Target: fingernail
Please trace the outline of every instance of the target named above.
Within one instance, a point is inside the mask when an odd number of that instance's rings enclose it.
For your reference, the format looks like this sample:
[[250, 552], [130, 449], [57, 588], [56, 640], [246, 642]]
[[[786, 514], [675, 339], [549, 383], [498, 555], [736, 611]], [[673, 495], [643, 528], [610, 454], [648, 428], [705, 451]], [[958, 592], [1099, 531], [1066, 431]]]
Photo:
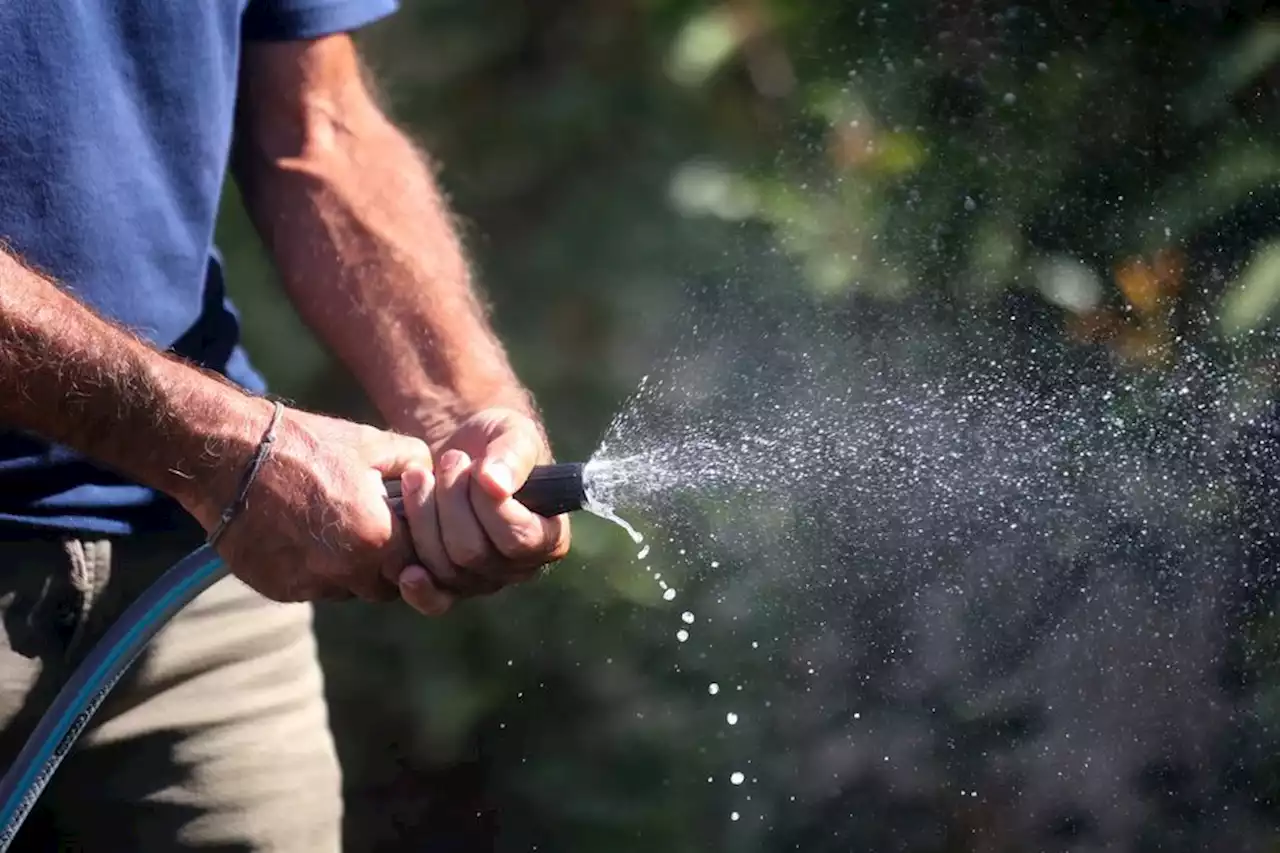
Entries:
[[400, 575], [400, 585], [402, 589], [402, 597], [415, 609], [427, 616], [440, 616], [448, 611], [452, 603], [450, 597], [439, 592], [429, 581], [429, 575], [423, 567], [414, 565], [406, 568]]
[[514, 476], [511, 469], [504, 461], [488, 461], [484, 467], [485, 476], [505, 495], [510, 495], [515, 491]]
[[450, 450], [442, 457], [442, 466], [451, 473], [462, 469], [469, 465], [471, 461], [468, 455], [462, 451]]
[[417, 588], [424, 585], [427, 580], [427, 574], [425, 569], [419, 566], [412, 565], [405, 568], [398, 577], [399, 584]]
[[422, 492], [426, 487], [426, 473], [424, 469], [416, 467], [411, 467], [404, 471], [401, 477], [401, 484], [404, 492], [414, 494]]

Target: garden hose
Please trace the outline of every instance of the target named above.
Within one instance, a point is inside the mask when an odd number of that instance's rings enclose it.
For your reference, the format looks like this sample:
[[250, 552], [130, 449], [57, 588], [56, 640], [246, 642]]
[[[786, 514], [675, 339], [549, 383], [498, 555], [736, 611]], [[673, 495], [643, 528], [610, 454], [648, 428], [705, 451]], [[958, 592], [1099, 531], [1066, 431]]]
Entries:
[[[108, 694], [151, 640], [179, 611], [229, 572], [213, 548], [205, 544], [178, 561], [132, 603], [77, 666], [0, 781], [0, 853], [8, 849], [23, 822], [59, 766]], [[581, 463], [537, 466], [514, 497], [536, 514], [551, 517], [584, 508], [587, 502]], [[388, 482], [388, 498], [398, 505], [401, 496], [399, 480]]]

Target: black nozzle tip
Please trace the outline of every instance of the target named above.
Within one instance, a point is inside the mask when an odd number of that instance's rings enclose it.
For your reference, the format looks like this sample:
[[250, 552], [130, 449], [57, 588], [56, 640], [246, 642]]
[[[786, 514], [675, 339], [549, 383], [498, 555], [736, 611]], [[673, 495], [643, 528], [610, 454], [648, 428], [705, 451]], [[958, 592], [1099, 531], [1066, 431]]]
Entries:
[[535, 467], [523, 486], [514, 497], [534, 513], [547, 517], [553, 517], [565, 513], [579, 511], [586, 507], [588, 500], [585, 487], [584, 474], [585, 465], [581, 463], [560, 463]]
[[[581, 463], [560, 463], [535, 467], [520, 490], [513, 497], [534, 513], [549, 518], [562, 514], [584, 509], [588, 502], [584, 478], [585, 465]], [[398, 508], [402, 499], [402, 488], [399, 480], [392, 480], [385, 483], [389, 500]]]

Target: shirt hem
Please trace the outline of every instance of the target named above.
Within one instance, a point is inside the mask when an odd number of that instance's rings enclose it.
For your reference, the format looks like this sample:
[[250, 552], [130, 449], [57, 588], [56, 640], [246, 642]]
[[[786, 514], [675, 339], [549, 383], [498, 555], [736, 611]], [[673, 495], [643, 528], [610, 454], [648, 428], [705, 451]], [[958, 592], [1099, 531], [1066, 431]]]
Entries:
[[398, 10], [399, 0], [323, 0], [282, 9], [250, 6], [242, 20], [242, 33], [245, 41], [283, 41], [311, 39], [359, 29], [386, 17]]

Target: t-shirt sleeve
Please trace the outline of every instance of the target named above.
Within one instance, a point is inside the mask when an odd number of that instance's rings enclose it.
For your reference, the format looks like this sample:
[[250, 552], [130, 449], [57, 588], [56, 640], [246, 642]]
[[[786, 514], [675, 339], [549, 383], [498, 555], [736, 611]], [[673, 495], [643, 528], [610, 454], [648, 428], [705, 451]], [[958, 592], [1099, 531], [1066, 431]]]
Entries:
[[242, 37], [247, 40], [283, 41], [315, 38], [356, 29], [389, 15], [398, 8], [398, 0], [250, 0], [242, 17]]

